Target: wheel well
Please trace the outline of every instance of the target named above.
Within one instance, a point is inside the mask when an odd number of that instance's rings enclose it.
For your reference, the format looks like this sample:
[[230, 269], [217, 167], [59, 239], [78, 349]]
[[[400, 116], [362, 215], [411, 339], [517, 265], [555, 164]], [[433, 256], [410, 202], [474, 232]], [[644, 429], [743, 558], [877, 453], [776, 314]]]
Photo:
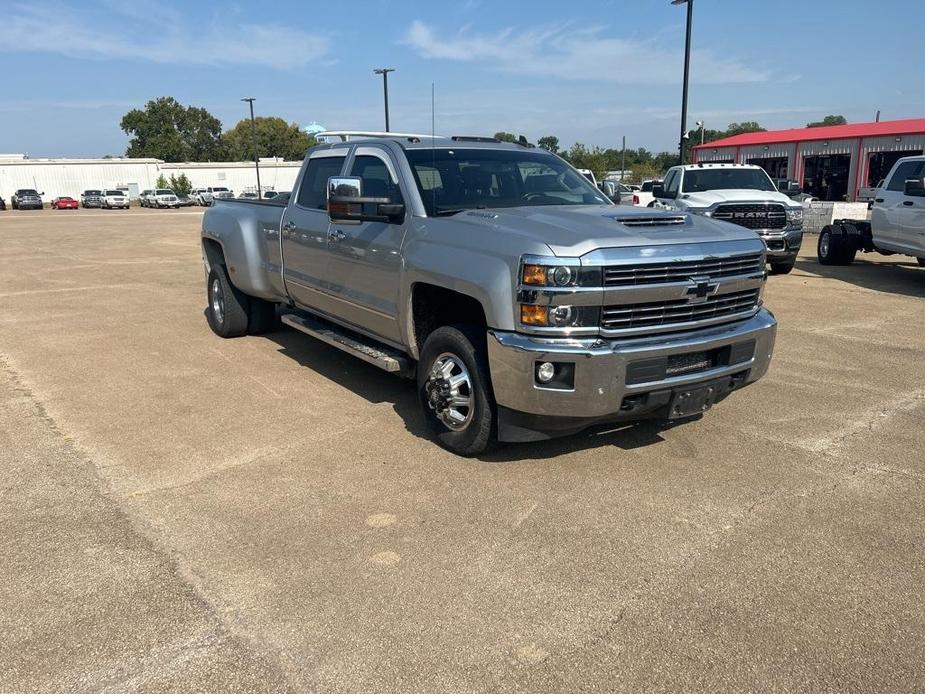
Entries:
[[487, 325], [483, 308], [477, 300], [467, 295], [441, 287], [424, 283], [417, 283], [412, 290], [412, 305], [414, 334], [419, 353], [423, 348], [424, 343], [431, 332], [442, 326], [456, 324], [471, 324], [483, 326]]
[[204, 238], [202, 241], [203, 253], [210, 269], [217, 264], [224, 264], [224, 255], [222, 246], [215, 239]]

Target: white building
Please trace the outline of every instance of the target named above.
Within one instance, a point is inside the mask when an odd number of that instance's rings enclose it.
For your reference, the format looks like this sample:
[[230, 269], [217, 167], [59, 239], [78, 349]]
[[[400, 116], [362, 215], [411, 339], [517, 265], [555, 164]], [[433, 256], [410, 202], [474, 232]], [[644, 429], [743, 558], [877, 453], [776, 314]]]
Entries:
[[[256, 190], [256, 179], [253, 162], [200, 162], [166, 163], [160, 160], [147, 158], [77, 159], [31, 159], [21, 154], [0, 154], [0, 196], [6, 200], [19, 188], [33, 188], [42, 193], [45, 201], [61, 196], [79, 197], [85, 189], [125, 188], [135, 198], [141, 190], [153, 188], [160, 174], [168, 179], [185, 173], [193, 187], [226, 186], [237, 193], [247, 190]], [[301, 163], [268, 158], [260, 160], [261, 185], [266, 190], [289, 191], [293, 188]]]

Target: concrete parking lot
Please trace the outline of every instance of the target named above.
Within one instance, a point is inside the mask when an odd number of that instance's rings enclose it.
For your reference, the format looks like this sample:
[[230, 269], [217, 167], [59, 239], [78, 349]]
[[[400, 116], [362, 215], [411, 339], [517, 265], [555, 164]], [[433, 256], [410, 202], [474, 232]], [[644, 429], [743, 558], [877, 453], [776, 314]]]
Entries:
[[0, 212], [0, 601], [0, 691], [721, 691], [921, 691], [925, 684], [925, 271], [904, 256], [866, 258], [845, 269], [816, 265], [813, 236], [792, 275], [770, 278], [765, 301], [781, 322], [775, 361], [767, 378], [719, 404], [702, 420], [671, 428], [647, 424], [535, 445], [509, 446], [480, 461], [455, 458], [427, 440], [412, 385], [290, 330], [227, 341], [212, 335], [203, 316], [205, 291], [198, 246], [201, 210]]

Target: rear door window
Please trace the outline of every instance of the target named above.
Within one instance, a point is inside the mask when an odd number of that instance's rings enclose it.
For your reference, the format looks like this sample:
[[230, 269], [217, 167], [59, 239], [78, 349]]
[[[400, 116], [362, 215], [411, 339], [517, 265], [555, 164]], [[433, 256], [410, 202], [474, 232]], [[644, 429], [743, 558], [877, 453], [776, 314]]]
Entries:
[[317, 157], [310, 160], [307, 166], [297, 198], [297, 204], [302, 207], [310, 209], [326, 209], [326, 190], [328, 177], [340, 175], [345, 160], [345, 156]]

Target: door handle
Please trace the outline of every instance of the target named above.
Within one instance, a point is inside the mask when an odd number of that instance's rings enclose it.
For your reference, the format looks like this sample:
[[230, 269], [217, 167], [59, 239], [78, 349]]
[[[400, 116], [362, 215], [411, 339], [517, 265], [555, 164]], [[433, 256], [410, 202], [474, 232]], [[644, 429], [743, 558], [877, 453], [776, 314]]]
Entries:
[[342, 231], [338, 229], [332, 229], [328, 234], [329, 240], [334, 241], [339, 241], [345, 238], [346, 234]]
[[902, 205], [903, 204], [905, 206], [913, 206], [915, 202], [911, 201], [903, 201]]
[[877, 203], [883, 203], [884, 201], [884, 199], [882, 198], [876, 198], [874, 201]]
[[296, 225], [293, 221], [288, 221], [283, 225], [282, 229], [287, 232], [292, 230], [295, 229]]

